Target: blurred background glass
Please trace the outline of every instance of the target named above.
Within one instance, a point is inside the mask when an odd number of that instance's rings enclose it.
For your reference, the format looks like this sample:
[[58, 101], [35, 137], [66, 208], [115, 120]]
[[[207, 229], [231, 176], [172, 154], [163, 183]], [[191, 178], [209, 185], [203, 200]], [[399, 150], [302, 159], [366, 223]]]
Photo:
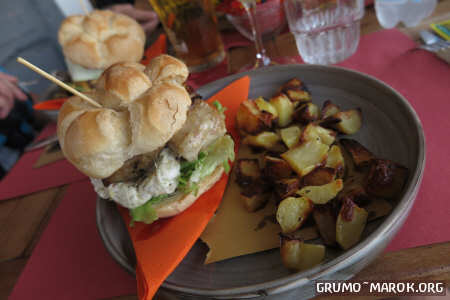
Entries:
[[234, 14], [228, 13], [226, 17], [242, 35], [255, 42], [256, 54], [255, 62], [250, 63], [242, 69], [242, 70], [256, 68], [269, 65], [273, 63], [273, 59], [269, 57], [264, 46], [264, 42], [272, 41], [275, 47], [274, 39], [284, 28], [286, 25], [286, 21], [284, 11], [282, 5], [282, 0], [268, 0], [264, 1], [250, 0], [240, 0], [243, 10], [236, 10]]
[[224, 60], [225, 56], [224, 47], [218, 29], [214, 6], [211, 0], [150, 0], [151, 5], [159, 17], [161, 22], [174, 49], [177, 57], [184, 61], [188, 67], [190, 72], [197, 72], [205, 70], [218, 64]]
[[297, 47], [303, 60], [307, 63], [316, 64], [333, 64], [344, 60], [353, 54], [356, 50], [359, 42], [360, 32], [360, 21], [364, 14], [364, 0], [284, 0], [285, 10], [290, 30], [295, 37]]

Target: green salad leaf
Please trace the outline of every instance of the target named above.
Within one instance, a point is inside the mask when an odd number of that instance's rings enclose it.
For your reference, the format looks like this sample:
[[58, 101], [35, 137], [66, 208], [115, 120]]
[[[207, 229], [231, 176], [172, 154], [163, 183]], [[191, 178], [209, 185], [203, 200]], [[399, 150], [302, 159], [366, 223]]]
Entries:
[[228, 134], [219, 138], [209, 146], [206, 150], [207, 155], [204, 159], [202, 163], [195, 170], [190, 177], [190, 183], [196, 183], [200, 182], [203, 178], [211, 174], [218, 166], [222, 164], [227, 172], [230, 168], [227, 161], [234, 161], [234, 142]]
[[129, 212], [131, 217], [130, 226], [132, 227], [134, 226], [134, 222], [143, 222], [147, 224], [148, 224], [152, 223], [158, 219], [157, 213], [153, 207], [153, 204], [156, 204], [169, 197], [169, 195], [167, 194], [157, 196], [153, 197], [148, 201], [144, 204], [140, 206], [133, 209], [130, 209]]
[[219, 112], [224, 119], [225, 119], [225, 115], [224, 112], [225, 112], [227, 108], [222, 105], [219, 101], [216, 100], [212, 103]]

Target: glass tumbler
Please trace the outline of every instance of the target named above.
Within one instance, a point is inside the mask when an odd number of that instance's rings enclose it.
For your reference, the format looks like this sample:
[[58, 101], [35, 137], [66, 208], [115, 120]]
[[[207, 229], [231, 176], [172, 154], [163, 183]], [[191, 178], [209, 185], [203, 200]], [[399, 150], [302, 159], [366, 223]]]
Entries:
[[290, 30], [295, 37], [298, 50], [302, 58], [306, 63], [315, 64], [333, 64], [344, 60], [355, 53], [359, 42], [360, 34], [360, 21], [364, 14], [364, 0], [284, 0], [285, 10]]
[[218, 22], [215, 13], [215, 8], [213, 0], [150, 0], [151, 5], [158, 15], [168, 37], [176, 53], [177, 57], [184, 61], [188, 67], [190, 72], [201, 72], [218, 64], [224, 60], [226, 54], [224, 48], [218, 28]]

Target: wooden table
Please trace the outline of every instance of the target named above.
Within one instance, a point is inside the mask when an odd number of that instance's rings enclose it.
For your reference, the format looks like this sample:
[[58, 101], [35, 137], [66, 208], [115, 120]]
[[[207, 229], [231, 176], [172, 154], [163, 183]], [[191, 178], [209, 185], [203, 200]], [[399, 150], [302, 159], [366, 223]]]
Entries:
[[[6, 299], [11, 292], [20, 274], [46, 226], [48, 221], [64, 194], [67, 187], [63, 186], [0, 202], [0, 299]], [[387, 280], [391, 279], [402, 280], [410, 279], [419, 280], [444, 280], [450, 284], [450, 241], [444, 243], [425, 246], [387, 253], [377, 259], [360, 273], [356, 275], [355, 279]], [[414, 39], [418, 40], [418, 32], [429, 24], [441, 20], [450, 19], [450, 0], [444, 0], [439, 2], [434, 14], [425, 20], [418, 26], [414, 28], [399, 28]], [[361, 26], [362, 35], [367, 34], [381, 29], [376, 18], [374, 7], [368, 7]], [[231, 60], [235, 65], [239, 65], [238, 61], [246, 56], [253, 55], [250, 49], [234, 49], [230, 54]], [[282, 49], [295, 49], [295, 42], [291, 34], [285, 34], [277, 37], [277, 42], [290, 46]], [[125, 295], [109, 299], [114, 300], [126, 300], [137, 299], [136, 295]], [[270, 44], [268, 49], [270, 53]]]

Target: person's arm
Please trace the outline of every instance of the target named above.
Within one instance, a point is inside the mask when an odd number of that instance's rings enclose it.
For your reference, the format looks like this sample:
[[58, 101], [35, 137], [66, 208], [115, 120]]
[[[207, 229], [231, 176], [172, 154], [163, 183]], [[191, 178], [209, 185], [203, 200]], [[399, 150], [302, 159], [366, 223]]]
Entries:
[[14, 102], [16, 99], [22, 101], [27, 100], [27, 96], [23, 93], [17, 85], [18, 81], [16, 77], [7, 74], [0, 71], [0, 119], [3, 119], [7, 117], [14, 106]]

